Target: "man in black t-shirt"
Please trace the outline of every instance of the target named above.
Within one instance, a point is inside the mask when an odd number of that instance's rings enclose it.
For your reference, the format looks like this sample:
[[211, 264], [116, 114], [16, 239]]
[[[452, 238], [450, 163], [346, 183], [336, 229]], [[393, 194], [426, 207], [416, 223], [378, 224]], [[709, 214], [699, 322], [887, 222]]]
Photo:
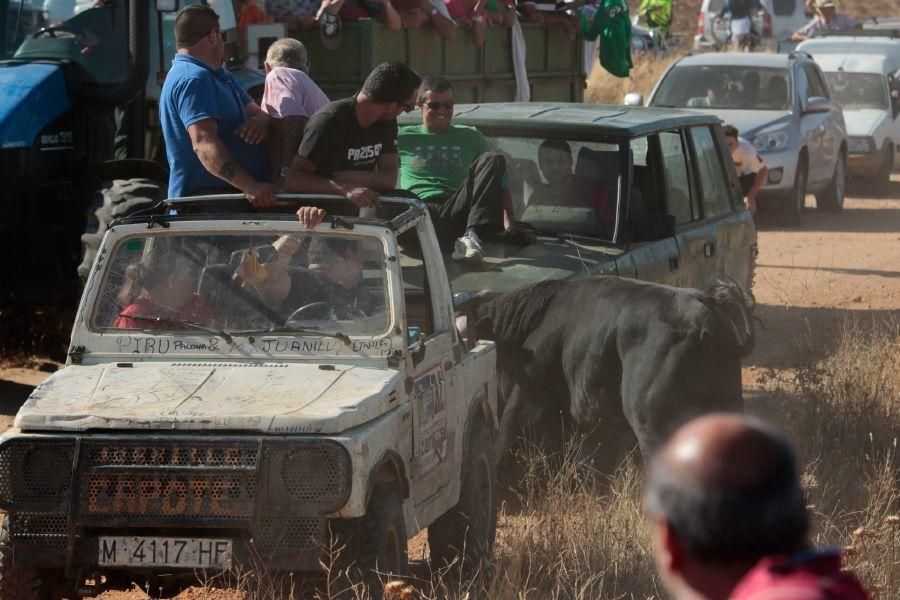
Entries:
[[[376, 67], [367, 78], [360, 92], [352, 97], [333, 102], [320, 109], [308, 122], [296, 156], [290, 167], [283, 172], [285, 191], [305, 193], [332, 194], [346, 197], [360, 207], [372, 207], [376, 205], [379, 192], [395, 189], [399, 163], [397, 151], [397, 116], [414, 108], [417, 91], [421, 78], [401, 62], [386, 62]], [[323, 211], [313, 213], [318, 220], [305, 223], [310, 227], [315, 226], [324, 216]]]

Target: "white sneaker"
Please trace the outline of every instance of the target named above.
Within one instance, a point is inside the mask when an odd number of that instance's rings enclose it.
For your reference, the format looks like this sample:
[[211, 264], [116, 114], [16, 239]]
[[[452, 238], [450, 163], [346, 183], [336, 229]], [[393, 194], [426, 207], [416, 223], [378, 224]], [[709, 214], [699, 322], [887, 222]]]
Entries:
[[468, 232], [455, 241], [454, 250], [451, 256], [453, 260], [464, 262], [479, 263], [484, 259], [484, 253], [480, 241], [474, 232]]

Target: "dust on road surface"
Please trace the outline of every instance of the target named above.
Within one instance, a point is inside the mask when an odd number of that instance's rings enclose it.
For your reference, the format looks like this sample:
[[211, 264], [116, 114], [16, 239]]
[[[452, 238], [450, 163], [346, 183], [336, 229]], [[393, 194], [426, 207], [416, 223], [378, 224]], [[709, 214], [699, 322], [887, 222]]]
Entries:
[[[753, 387], [757, 375], [764, 369], [787, 369], [827, 356], [833, 350], [838, 332], [847, 319], [900, 318], [900, 174], [892, 177], [892, 186], [885, 198], [847, 198], [843, 214], [819, 213], [813, 209], [806, 212], [803, 227], [795, 229], [782, 229], [764, 226], [759, 234], [759, 256], [754, 291], [757, 302], [755, 314], [760, 320], [755, 350], [744, 362], [744, 379], [746, 387]], [[35, 369], [0, 367], [0, 430], [8, 429], [18, 408], [33, 388], [49, 374]], [[104, 600], [134, 600], [145, 597], [142, 592], [109, 592], [100, 596]], [[178, 597], [184, 600], [199, 598], [197, 590], [190, 590]], [[236, 594], [220, 590], [215, 597], [236, 600]], [[806, 202], [812, 206], [811, 196]]]

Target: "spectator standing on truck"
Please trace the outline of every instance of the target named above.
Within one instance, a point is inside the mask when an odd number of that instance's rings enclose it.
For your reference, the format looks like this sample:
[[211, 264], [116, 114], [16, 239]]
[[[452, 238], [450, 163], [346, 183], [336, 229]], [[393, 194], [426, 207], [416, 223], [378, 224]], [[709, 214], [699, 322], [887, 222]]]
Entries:
[[401, 62], [385, 62], [374, 68], [365, 81], [361, 90], [354, 96], [332, 102], [321, 109], [307, 122], [299, 149], [290, 166], [281, 173], [285, 176], [284, 189], [291, 192], [333, 194], [346, 197], [360, 207], [373, 207], [377, 205], [379, 193], [396, 188], [399, 160], [397, 154], [397, 116], [402, 112], [410, 112], [415, 106], [416, 93], [421, 80], [417, 74]]
[[517, 0], [518, 7], [524, 21], [542, 24], [549, 26], [562, 26], [571, 41], [576, 40], [578, 29], [578, 20], [570, 12], [585, 4], [585, 0]]
[[853, 29], [859, 26], [857, 21], [849, 17], [843, 13], [838, 13], [834, 0], [817, 0], [815, 4], [817, 15], [806, 25], [792, 34], [791, 39], [795, 41], [801, 41], [806, 39], [821, 30], [842, 31]]
[[490, 151], [486, 138], [474, 127], [452, 125], [454, 94], [452, 83], [444, 77], [432, 76], [424, 78], [416, 102], [422, 112], [423, 124], [406, 126], [400, 128], [399, 141], [401, 168], [401, 188], [411, 191], [423, 199], [429, 210], [440, 244], [445, 245], [455, 239], [452, 258], [456, 260], [478, 262], [484, 257], [481, 241], [482, 236], [504, 230], [526, 241], [532, 241], [533, 235], [515, 224], [504, 156]]
[[767, 166], [753, 145], [745, 139], [740, 137], [737, 129], [731, 125], [725, 125], [724, 130], [725, 138], [740, 180], [745, 206], [751, 215], [755, 215], [757, 209], [756, 196], [766, 181], [768, 174]]
[[673, 598], [751, 600], [791, 599], [796, 600], [865, 600], [868, 596], [854, 575], [841, 570], [840, 552], [810, 549], [807, 538], [809, 523], [805, 498], [798, 479], [793, 450], [783, 436], [759, 420], [741, 415], [714, 414], [701, 417], [680, 427], [652, 461], [647, 485], [646, 505], [657, 562], [664, 584]]
[[274, 205], [273, 187], [267, 182], [268, 170], [264, 154], [259, 145], [268, 134], [269, 118], [240, 86], [223, 66], [225, 47], [218, 16], [210, 7], [203, 5], [188, 5], [180, 11], [175, 22], [175, 37], [178, 50], [161, 92], [160, 115], [170, 169], [168, 197], [180, 197], [202, 192], [240, 190], [255, 207]]
[[312, 115], [330, 101], [318, 85], [308, 76], [309, 64], [307, 50], [301, 42], [292, 38], [285, 38], [275, 42], [269, 47], [265, 61], [266, 80], [264, 94], [262, 100], [262, 108], [271, 118], [272, 127], [269, 149], [270, 166], [273, 171], [273, 176], [278, 176], [283, 168], [288, 167], [296, 154], [306, 123]]
[[274, 17], [275, 21], [285, 23], [289, 29], [313, 29], [316, 25], [316, 15], [321, 5], [321, 0], [266, 0], [265, 4], [265, 8], [268, 14]]

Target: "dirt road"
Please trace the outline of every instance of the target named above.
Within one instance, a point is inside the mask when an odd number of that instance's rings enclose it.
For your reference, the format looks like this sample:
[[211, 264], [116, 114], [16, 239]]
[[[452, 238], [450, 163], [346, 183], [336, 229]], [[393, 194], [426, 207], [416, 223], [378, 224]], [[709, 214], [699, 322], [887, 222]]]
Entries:
[[[754, 292], [758, 303], [756, 313], [761, 322], [755, 350], [745, 362], [744, 377], [746, 386], [751, 389], [760, 370], [790, 368], [828, 355], [834, 346], [837, 331], [850, 318], [867, 320], [891, 316], [900, 319], [900, 175], [895, 175], [890, 193], [884, 198], [849, 197], [843, 214], [836, 215], [807, 211], [803, 228], [781, 229], [763, 226], [759, 235], [760, 256]], [[32, 388], [46, 377], [47, 373], [36, 369], [0, 367], [0, 431], [11, 425], [13, 416]], [[141, 592], [103, 594], [103, 600], [135, 600], [144, 596]], [[187, 593], [182, 598], [197, 598]]]

